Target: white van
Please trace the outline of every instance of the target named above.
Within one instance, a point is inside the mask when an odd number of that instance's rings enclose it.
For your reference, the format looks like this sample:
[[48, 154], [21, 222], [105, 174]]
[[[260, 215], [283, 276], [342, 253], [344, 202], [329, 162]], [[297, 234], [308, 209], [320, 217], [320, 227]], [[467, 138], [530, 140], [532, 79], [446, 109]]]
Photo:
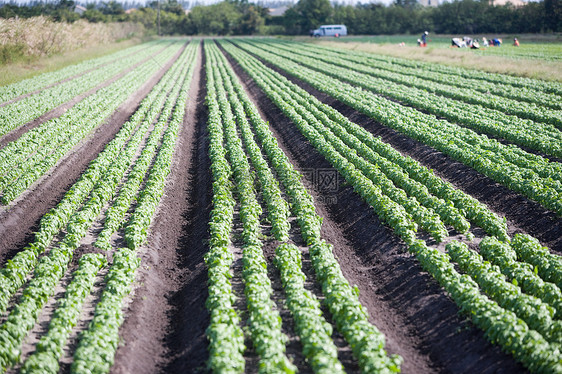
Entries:
[[345, 25], [323, 25], [316, 29], [311, 31], [311, 36], [317, 37], [324, 36], [346, 36], [347, 34], [347, 29]]

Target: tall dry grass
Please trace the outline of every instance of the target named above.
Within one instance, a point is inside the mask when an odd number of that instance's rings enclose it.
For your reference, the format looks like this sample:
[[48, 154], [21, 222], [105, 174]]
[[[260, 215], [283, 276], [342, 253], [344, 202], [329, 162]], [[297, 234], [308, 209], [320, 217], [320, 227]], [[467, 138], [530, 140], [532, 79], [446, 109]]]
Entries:
[[0, 18], [0, 49], [11, 50], [28, 57], [42, 57], [71, 51], [86, 47], [112, 43], [119, 40], [143, 33], [143, 25], [131, 23], [90, 23], [84, 20], [80, 20], [73, 23], [55, 22], [44, 16], [25, 19], [17, 18], [4, 19]]

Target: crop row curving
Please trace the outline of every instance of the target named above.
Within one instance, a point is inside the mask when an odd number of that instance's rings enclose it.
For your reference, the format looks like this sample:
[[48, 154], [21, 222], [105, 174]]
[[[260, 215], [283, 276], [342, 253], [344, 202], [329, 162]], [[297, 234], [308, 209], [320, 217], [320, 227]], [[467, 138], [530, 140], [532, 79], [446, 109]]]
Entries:
[[[403, 80], [398, 72], [391, 77], [383, 75], [378, 76], [372, 72], [372, 68], [361, 67], [341, 60], [319, 57], [311, 52], [301, 50], [293, 48], [289, 51], [285, 49], [272, 48], [278, 45], [261, 42], [255, 45], [304, 65], [312, 69], [320, 71], [338, 79], [342, 79], [349, 83], [383, 95], [454, 122], [474, 130], [505, 139], [518, 145], [534, 149], [555, 157], [562, 157], [562, 132], [554, 125], [546, 124], [504, 113], [500, 110], [487, 108], [476, 103], [471, 103], [460, 96], [450, 98], [438, 95], [432, 92], [430, 83], [422, 83], [415, 85]], [[541, 160], [540, 158], [521, 151], [518, 158], [513, 158], [509, 160], [524, 166], [529, 166], [529, 161]]]
[[531, 169], [520, 167], [506, 160], [503, 154], [514, 153], [509, 147], [468, 130], [426, 114], [421, 113], [414, 109], [397, 104], [356, 87], [351, 86], [333, 78], [300, 65], [250, 46], [246, 43], [238, 42], [245, 48], [273, 63], [295, 76], [382, 123], [439, 150], [460, 161], [513, 190], [523, 194], [558, 214], [562, 214], [562, 185], [559, 178], [543, 178]]

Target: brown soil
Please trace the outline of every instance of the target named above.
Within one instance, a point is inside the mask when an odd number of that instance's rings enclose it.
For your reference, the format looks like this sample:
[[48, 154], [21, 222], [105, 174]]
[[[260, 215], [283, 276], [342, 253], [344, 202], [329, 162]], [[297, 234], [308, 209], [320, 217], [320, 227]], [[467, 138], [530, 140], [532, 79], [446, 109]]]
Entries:
[[[405, 246], [393, 235], [391, 230], [382, 224], [367, 205], [353, 191], [351, 187], [341, 184], [331, 195], [313, 190], [319, 213], [324, 217], [323, 237], [332, 244], [346, 278], [353, 284], [357, 284], [361, 292], [361, 301], [368, 309], [373, 323], [386, 335], [388, 352], [400, 354], [404, 359], [402, 370], [407, 373], [432, 372], [523, 372], [524, 368], [499, 349], [486, 341], [481, 331], [477, 329], [463, 316], [459, 316], [457, 307], [436, 282], [422, 270], [416, 259], [405, 252]], [[231, 60], [237, 73], [245, 83], [248, 92], [264, 113], [281, 145], [290, 158], [292, 163], [302, 170], [330, 170], [331, 166], [310, 144], [249, 77]], [[309, 92], [317, 93], [308, 87]]]
[[205, 330], [210, 318], [205, 307], [207, 272], [203, 259], [206, 250], [207, 224], [211, 206], [211, 180], [209, 170], [210, 163], [207, 153], [206, 123], [207, 115], [204, 100], [206, 95], [203, 62], [200, 57], [192, 83], [183, 128], [180, 132], [172, 169], [158, 214], [154, 221], [148, 241], [150, 245], [142, 259], [141, 267], [138, 272], [135, 297], [127, 313], [127, 317], [121, 331], [124, 344], [117, 351], [113, 373], [197, 372], [204, 371], [207, 357]]
[[[192, 83], [186, 111], [165, 193], [152, 225], [147, 245], [141, 250], [142, 262], [138, 271], [132, 300], [127, 304], [120, 344], [111, 373], [191, 373], [206, 372], [207, 344], [205, 333], [210, 318], [204, 304], [207, 297], [207, 270], [203, 259], [207, 250], [208, 220], [211, 208], [211, 180], [206, 126], [207, 116], [203, 50]], [[347, 279], [358, 286], [362, 303], [369, 311], [370, 319], [386, 336], [387, 350], [404, 358], [403, 373], [445, 372], [466, 373], [518, 373], [526, 370], [497, 347], [487, 342], [482, 332], [474, 327], [431, 276], [423, 272], [417, 260], [406, 252], [405, 246], [347, 184], [341, 183], [334, 189], [326, 190], [312, 183], [310, 190], [316, 201], [319, 214], [324, 218], [323, 237], [334, 246], [334, 252]], [[562, 252], [560, 221], [536, 204], [502, 187], [436, 151], [388, 129], [332, 99], [299, 82], [307, 90], [339, 110], [403, 152], [415, 158], [507, 218], [512, 232], [523, 231], [534, 235], [555, 250]], [[42, 179], [32, 190], [0, 214], [0, 264], [4, 262], [30, 241], [41, 216], [58, 201], [136, 108], [141, 100], [162, 75], [168, 64], [91, 137], [60, 163], [50, 176]], [[237, 65], [233, 64], [251, 98], [258, 106], [293, 164], [303, 172], [333, 169], [257, 86]], [[304, 372], [309, 372], [298, 341], [291, 332], [292, 324], [280, 300], [274, 299], [284, 318], [284, 329], [291, 337], [287, 353]], [[343, 340], [336, 335], [342, 361], [349, 372], [359, 372]], [[276, 269], [270, 268], [275, 295], [282, 293]], [[263, 248], [268, 262], [273, 257], [275, 245], [270, 243]], [[304, 272], [313, 274], [305, 253]], [[257, 368], [249, 354], [250, 372]]]

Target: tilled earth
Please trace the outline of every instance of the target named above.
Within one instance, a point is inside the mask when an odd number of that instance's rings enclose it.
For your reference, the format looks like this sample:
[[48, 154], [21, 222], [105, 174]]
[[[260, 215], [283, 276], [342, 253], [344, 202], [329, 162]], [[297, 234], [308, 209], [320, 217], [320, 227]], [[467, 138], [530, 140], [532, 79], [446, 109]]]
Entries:
[[[386, 336], [388, 352], [400, 354], [404, 358], [403, 373], [449, 372], [462, 373], [508, 373], [525, 372], [524, 368], [485, 339], [484, 334], [474, 327], [442, 289], [421, 267], [415, 258], [407, 253], [405, 245], [377, 218], [370, 207], [341, 180], [326, 161], [234, 61], [230, 60], [250, 97], [258, 107], [293, 164], [306, 175], [322, 172], [335, 179], [327, 186], [313, 179], [307, 184], [324, 221], [322, 235], [332, 245], [346, 279], [359, 287], [361, 301], [368, 310], [371, 320]], [[148, 242], [141, 252], [142, 261], [133, 292], [126, 306], [126, 318], [121, 330], [122, 343], [117, 352], [112, 373], [183, 373], [206, 372], [207, 344], [205, 331], [210, 318], [205, 307], [207, 274], [203, 258], [207, 250], [208, 230], [207, 223], [211, 208], [211, 181], [206, 124], [207, 119], [204, 56], [200, 55], [190, 92], [184, 126], [179, 135], [172, 171], [169, 177], [165, 194], [152, 225]], [[309, 92], [406, 154], [432, 169], [440, 176], [478, 199], [499, 215], [506, 217], [511, 233], [527, 232], [555, 251], [562, 254], [562, 223], [552, 213], [433, 149], [403, 136], [304, 84], [296, 82]], [[37, 183], [32, 190], [0, 214], [0, 260], [3, 264], [29, 242], [41, 216], [55, 205], [136, 108], [142, 99], [163, 74], [164, 70], [154, 77], [112, 117], [102, 129], [63, 160], [51, 174]], [[287, 352], [302, 372], [311, 372], [300, 352], [301, 346], [295, 336], [288, 313], [282, 302], [279, 274], [271, 264], [276, 242], [267, 242], [263, 249], [269, 263], [276, 302], [285, 321], [283, 327], [290, 338]], [[348, 372], [359, 372], [348, 348], [340, 335], [334, 334], [341, 360]], [[247, 372], [257, 372], [257, 357], [250, 346], [247, 353]], [[303, 267], [306, 275], [313, 276], [305, 251]], [[321, 298], [317, 285], [308, 284], [311, 291]], [[293, 235], [295, 244], [300, 245], [298, 235]]]

